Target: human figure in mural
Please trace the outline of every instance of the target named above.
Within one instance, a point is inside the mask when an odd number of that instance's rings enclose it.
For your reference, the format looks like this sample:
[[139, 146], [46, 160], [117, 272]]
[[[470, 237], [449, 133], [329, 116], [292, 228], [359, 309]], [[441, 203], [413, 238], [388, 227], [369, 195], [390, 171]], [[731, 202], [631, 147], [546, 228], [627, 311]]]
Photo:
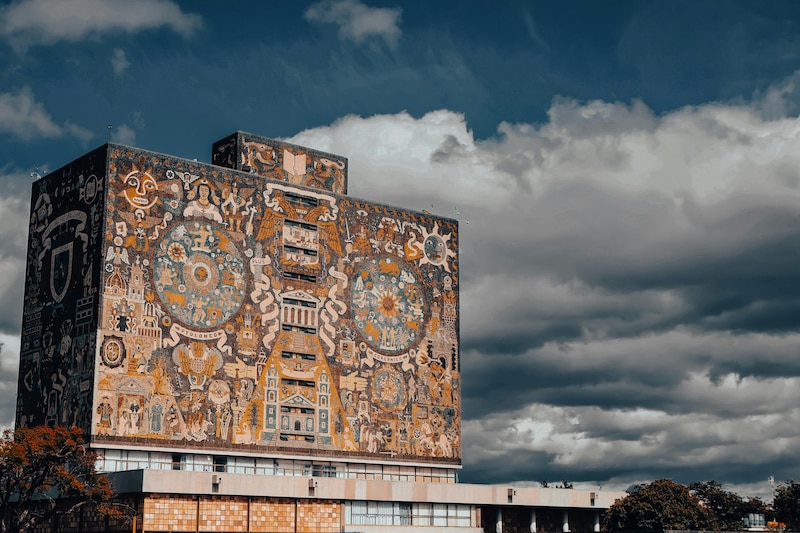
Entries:
[[228, 225], [228, 229], [232, 231], [241, 232], [242, 221], [245, 215], [241, 208], [245, 206], [246, 200], [241, 196], [238, 185], [235, 181], [231, 188], [225, 187], [222, 194], [224, 200], [221, 205], [222, 211], [225, 216], [225, 219]]
[[170, 431], [175, 435], [179, 433], [179, 428], [180, 418], [176, 407], [173, 403], [169, 409], [166, 416], [166, 421], [168, 425]]
[[150, 416], [150, 428], [151, 432], [156, 433], [160, 433], [162, 427], [163, 407], [157, 403], [152, 406]]
[[120, 414], [120, 419], [118, 424], [117, 431], [118, 436], [126, 436], [129, 432], [130, 426], [129, 413], [127, 409], [123, 409]]
[[107, 435], [111, 434], [113, 409], [107, 400], [103, 400], [97, 408], [97, 414], [99, 415], [98, 428], [98, 435]]
[[223, 219], [218, 207], [219, 199], [206, 180], [202, 180], [195, 189], [188, 194], [189, 202], [183, 213], [187, 217], [201, 217], [209, 219], [219, 223], [223, 223]]
[[142, 210], [137, 210], [135, 214], [135, 218], [133, 222], [133, 231], [131, 235], [126, 238], [124, 242], [125, 246], [130, 247], [139, 252], [147, 252], [149, 249], [149, 242], [146, 231], [147, 231], [145, 216]]
[[140, 417], [139, 415], [140, 407], [138, 403], [135, 402], [130, 405], [129, 409], [130, 413], [130, 434], [136, 434], [140, 432], [139, 427], [139, 423]]

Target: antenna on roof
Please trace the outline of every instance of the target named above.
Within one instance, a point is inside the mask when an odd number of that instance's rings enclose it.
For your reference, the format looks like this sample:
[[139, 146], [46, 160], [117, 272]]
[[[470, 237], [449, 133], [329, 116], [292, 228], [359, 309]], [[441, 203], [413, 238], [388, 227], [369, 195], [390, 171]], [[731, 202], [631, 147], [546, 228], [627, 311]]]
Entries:
[[469, 220], [465, 219], [459, 218], [461, 214], [456, 207], [453, 207], [450, 217], [455, 219], [466, 224], [470, 224]]
[[107, 125], [108, 133], [108, 141], [111, 141], [111, 137], [113, 126], [113, 124], [109, 124]]

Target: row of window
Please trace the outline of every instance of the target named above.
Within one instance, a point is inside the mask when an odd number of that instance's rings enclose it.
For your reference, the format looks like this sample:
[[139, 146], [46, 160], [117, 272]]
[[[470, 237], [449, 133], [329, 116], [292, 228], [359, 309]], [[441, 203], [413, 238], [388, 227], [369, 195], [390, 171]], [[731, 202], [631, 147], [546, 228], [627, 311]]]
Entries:
[[314, 414], [315, 410], [314, 408], [302, 407], [288, 406], [282, 405], [280, 409], [282, 411], [280, 412], [289, 413]]
[[314, 207], [318, 206], [319, 202], [317, 198], [303, 196], [295, 194], [289, 192], [285, 192], [284, 195], [287, 201], [293, 204], [302, 206], [307, 207]]
[[282, 331], [287, 331], [300, 332], [313, 335], [317, 332], [316, 328], [310, 327], [306, 327], [288, 324], [282, 324]]
[[329, 477], [348, 479], [364, 479], [451, 483], [456, 481], [455, 470], [443, 468], [390, 465], [283, 459], [277, 459], [181, 453], [155, 452], [127, 450], [105, 450], [100, 453], [97, 467], [99, 471], [109, 472], [144, 469], [163, 470], [177, 470], [265, 475]]
[[283, 298], [282, 303], [287, 304], [312, 308], [316, 308], [317, 306], [315, 302], [303, 300], [300, 300], [292, 298]]
[[418, 526], [434, 526], [471, 527], [471, 510], [470, 505], [392, 502], [358, 501], [345, 502], [345, 523], [355, 525]]
[[282, 378], [281, 381], [282, 385], [291, 386], [298, 386], [314, 388], [317, 384], [313, 381], [286, 378]]
[[312, 361], [316, 360], [316, 356], [313, 354], [307, 354], [303, 353], [286, 351], [282, 351], [282, 358], [287, 359], [300, 359], [305, 360]]
[[285, 219], [284, 222], [285, 225], [291, 227], [295, 227], [313, 231], [317, 231], [317, 227], [315, 224], [311, 224], [306, 222], [297, 221], [289, 219]]
[[283, 432], [279, 434], [279, 439], [282, 441], [304, 441], [310, 443], [315, 442], [315, 435], [304, 434], [284, 433]]
[[283, 278], [296, 280], [305, 281], [313, 283], [316, 283], [316, 276], [312, 275], [288, 271], [284, 271], [282, 275]]

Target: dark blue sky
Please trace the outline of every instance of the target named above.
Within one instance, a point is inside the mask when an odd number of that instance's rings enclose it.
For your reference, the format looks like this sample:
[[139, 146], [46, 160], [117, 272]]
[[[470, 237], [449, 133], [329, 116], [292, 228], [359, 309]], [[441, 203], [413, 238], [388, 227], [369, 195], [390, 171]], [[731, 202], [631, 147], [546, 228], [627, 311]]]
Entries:
[[[71, 153], [63, 150], [64, 139], [32, 143], [0, 131], [9, 153], [3, 153], [5, 162], [19, 168], [50, 165], [106, 140], [106, 124], [127, 125], [136, 130], [138, 143], [144, 147], [206, 159], [208, 142], [237, 129], [284, 137], [352, 113], [363, 116], [404, 111], [418, 117], [431, 110], [447, 109], [463, 113], [478, 139], [495, 136], [499, 122], [543, 123], [554, 97], [627, 102], [639, 98], [657, 113], [713, 101], [748, 100], [775, 82], [792, 74], [797, 66], [800, 6], [793, 2], [662, 2], [628, 1], [602, 2], [376, 2], [370, 6], [402, 10], [397, 20], [402, 36], [392, 45], [375, 32], [360, 42], [341, 37], [336, 24], [309, 20], [303, 16], [310, 3], [179, 2], [182, 13], [199, 16], [201, 22], [185, 36], [166, 25], [127, 31], [120, 28], [94, 29], [79, 39], [35, 44], [46, 30], [37, 26], [6, 31], [11, 38], [0, 44], [0, 87], [13, 94], [28, 86], [58, 124], [68, 121], [88, 129], [87, 139], [74, 140]], [[116, 76], [110, 64], [115, 50], [121, 50], [129, 66]], [[41, 155], [42, 148], [55, 155], [55, 161]]]

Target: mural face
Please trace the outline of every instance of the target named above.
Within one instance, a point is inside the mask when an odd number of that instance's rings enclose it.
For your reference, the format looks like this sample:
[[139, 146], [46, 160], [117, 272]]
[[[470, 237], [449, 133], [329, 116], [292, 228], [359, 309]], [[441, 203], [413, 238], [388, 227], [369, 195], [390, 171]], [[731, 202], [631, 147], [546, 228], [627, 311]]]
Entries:
[[[67, 301], [85, 283], [99, 291], [95, 341], [90, 346], [61, 348], [62, 338], [45, 341], [51, 350], [83, 353], [93, 374], [91, 397], [86, 393], [83, 407], [95, 441], [152, 441], [171, 446], [260, 449], [295, 454], [329, 453], [457, 464], [460, 460], [460, 375], [459, 371], [457, 227], [453, 221], [354, 200], [319, 189], [298, 188], [289, 182], [112, 145], [109, 149], [107, 178], [95, 183], [108, 203], [99, 216], [103, 229], [94, 231], [76, 215], [63, 221], [76, 235], [82, 232], [102, 244], [102, 249], [71, 254], [52, 241], [38, 274], [37, 286], [49, 302]], [[60, 231], [49, 230], [62, 207], [49, 205], [41, 195], [33, 206], [32, 221], [41, 242]], [[67, 267], [92, 257], [99, 275], [88, 279]], [[31, 351], [29, 369], [47, 357], [47, 350]], [[270, 158], [253, 155], [254, 160], [270, 166]], [[47, 413], [50, 404], [36, 407]]]

